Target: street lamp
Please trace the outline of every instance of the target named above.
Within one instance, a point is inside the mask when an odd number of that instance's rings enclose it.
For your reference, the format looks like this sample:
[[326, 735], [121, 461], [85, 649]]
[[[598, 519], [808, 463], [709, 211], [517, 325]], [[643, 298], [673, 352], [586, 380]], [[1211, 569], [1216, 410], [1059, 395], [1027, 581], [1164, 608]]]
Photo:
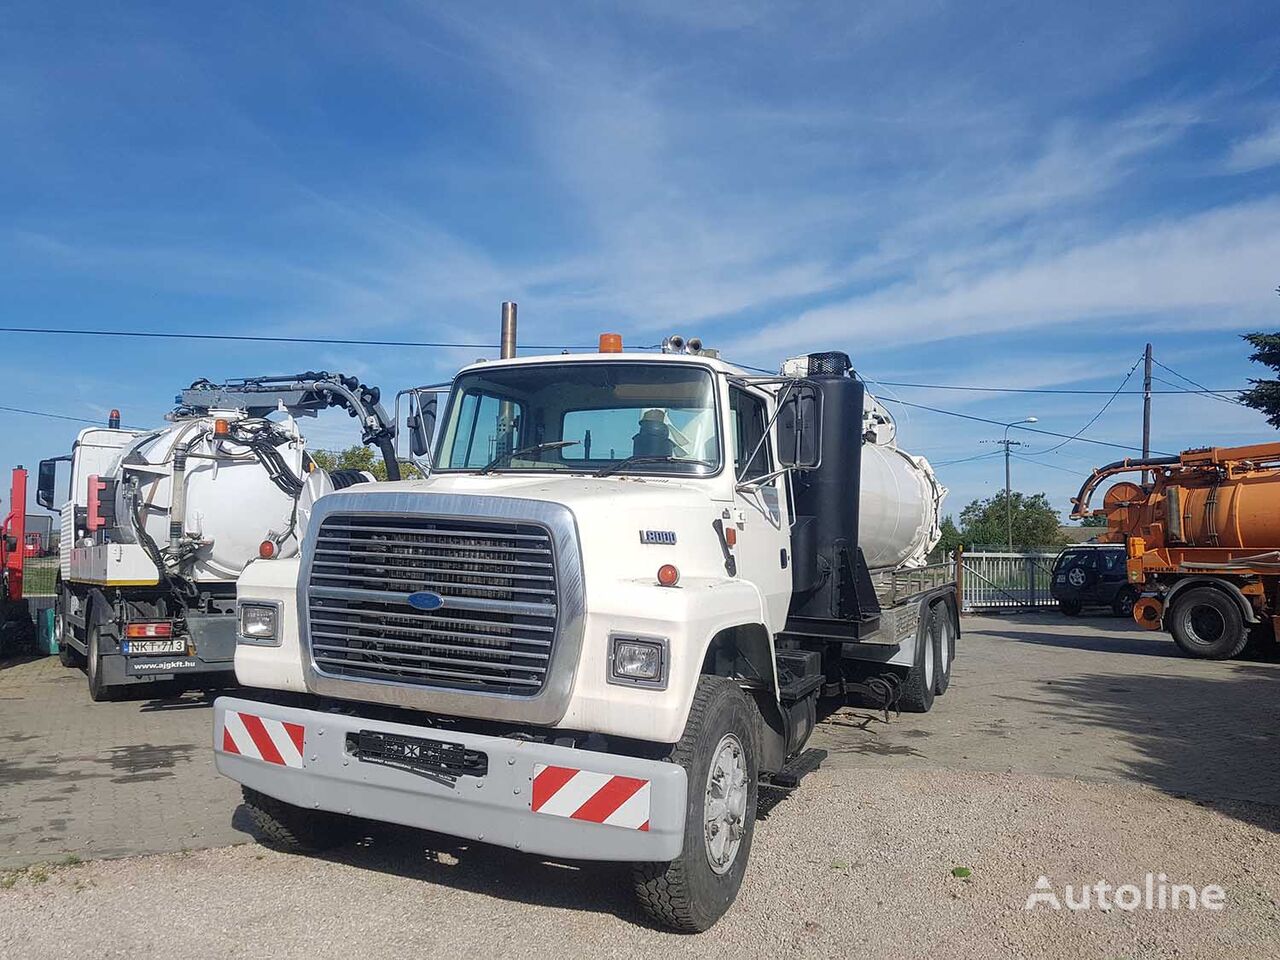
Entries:
[[1033, 416], [1019, 421], [1012, 422], [1005, 425], [1003, 438], [1000, 442], [1004, 447], [1005, 469], [1005, 481], [1008, 552], [1013, 553], [1012, 525], [1011, 483], [1010, 450], [1011, 445], [1020, 445], [1019, 441], [1010, 441], [1008, 432], [1012, 426], [1039, 422], [1037, 418]]

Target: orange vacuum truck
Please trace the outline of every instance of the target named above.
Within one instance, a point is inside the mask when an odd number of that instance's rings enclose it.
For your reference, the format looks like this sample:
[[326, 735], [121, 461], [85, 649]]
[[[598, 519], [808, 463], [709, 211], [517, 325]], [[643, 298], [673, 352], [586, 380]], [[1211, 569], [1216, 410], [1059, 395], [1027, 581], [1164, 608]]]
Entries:
[[[1280, 442], [1228, 448], [1216, 447], [1184, 451], [1179, 456], [1122, 460], [1094, 470], [1073, 501], [1075, 518], [1104, 515], [1109, 525], [1101, 540], [1126, 544], [1128, 582], [1141, 593], [1132, 610], [1135, 621], [1149, 630], [1167, 630], [1184, 653], [1197, 658], [1226, 659], [1238, 655], [1252, 638], [1261, 643], [1274, 642], [1280, 609]], [[1138, 482], [1126, 480], [1113, 484], [1104, 495], [1101, 509], [1091, 509], [1090, 500], [1102, 481], [1117, 474], [1144, 471]]]

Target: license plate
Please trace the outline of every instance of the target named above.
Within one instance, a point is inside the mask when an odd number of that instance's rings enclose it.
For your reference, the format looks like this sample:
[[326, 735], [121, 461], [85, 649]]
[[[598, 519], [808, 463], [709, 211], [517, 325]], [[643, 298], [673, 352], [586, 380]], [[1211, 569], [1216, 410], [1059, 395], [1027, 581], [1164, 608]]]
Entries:
[[349, 745], [360, 761], [394, 767], [428, 777], [452, 780], [463, 774], [482, 776], [487, 772], [487, 757], [483, 752], [466, 749], [462, 744], [363, 730], [356, 735], [349, 735]]
[[186, 649], [186, 642], [184, 637], [165, 639], [143, 639], [125, 640], [123, 644], [123, 652], [132, 655], [141, 655], [185, 653]]

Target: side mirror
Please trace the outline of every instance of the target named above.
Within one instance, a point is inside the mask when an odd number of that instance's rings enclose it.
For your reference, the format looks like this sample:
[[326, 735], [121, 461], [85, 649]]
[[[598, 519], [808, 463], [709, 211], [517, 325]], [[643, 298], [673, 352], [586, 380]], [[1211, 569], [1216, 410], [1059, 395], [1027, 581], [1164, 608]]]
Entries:
[[54, 499], [58, 459], [46, 459], [39, 462], [36, 502], [45, 509], [55, 510]]
[[780, 405], [777, 417], [778, 455], [779, 463], [784, 467], [800, 470], [814, 470], [821, 464], [822, 394], [812, 383], [797, 383], [788, 390]]
[[426, 395], [418, 391], [412, 391], [406, 425], [409, 436], [409, 450], [416, 459], [429, 457], [437, 419], [437, 398], [434, 394]]

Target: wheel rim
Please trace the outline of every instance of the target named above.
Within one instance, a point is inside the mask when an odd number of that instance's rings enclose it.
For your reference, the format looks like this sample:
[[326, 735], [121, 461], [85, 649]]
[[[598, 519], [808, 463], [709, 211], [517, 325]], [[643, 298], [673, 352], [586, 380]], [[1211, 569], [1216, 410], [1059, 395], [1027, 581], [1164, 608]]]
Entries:
[[733, 866], [745, 835], [748, 788], [744, 748], [736, 735], [731, 733], [723, 736], [715, 749], [708, 773], [704, 803], [704, 838], [708, 861], [714, 873], [725, 874]]
[[942, 658], [941, 668], [945, 676], [948, 671], [954, 655], [953, 646], [953, 640], [949, 621], [944, 620], [941, 625], [940, 640], [941, 659]]
[[88, 678], [91, 685], [96, 685], [99, 666], [98, 650], [99, 648], [98, 633], [96, 628], [90, 627], [87, 646], [87, 664]]
[[65, 626], [64, 625], [63, 614], [59, 612], [55, 612], [53, 628], [54, 630], [54, 638], [58, 643], [60, 648], [63, 644]]
[[1127, 616], [1131, 616], [1136, 602], [1136, 597], [1131, 593], [1128, 592], [1122, 595], [1120, 602], [1120, 607], [1122, 615]]
[[1083, 586], [1086, 578], [1084, 572], [1081, 568], [1077, 567], [1071, 570], [1068, 574], [1068, 582], [1072, 585], [1078, 587]]
[[925, 637], [924, 664], [925, 684], [928, 689], [932, 689], [934, 682], [936, 670], [934, 645], [931, 637]]
[[1203, 645], [1212, 645], [1221, 639], [1226, 631], [1226, 619], [1218, 609], [1207, 604], [1197, 604], [1190, 612], [1189, 618], [1190, 634], [1193, 641]]

